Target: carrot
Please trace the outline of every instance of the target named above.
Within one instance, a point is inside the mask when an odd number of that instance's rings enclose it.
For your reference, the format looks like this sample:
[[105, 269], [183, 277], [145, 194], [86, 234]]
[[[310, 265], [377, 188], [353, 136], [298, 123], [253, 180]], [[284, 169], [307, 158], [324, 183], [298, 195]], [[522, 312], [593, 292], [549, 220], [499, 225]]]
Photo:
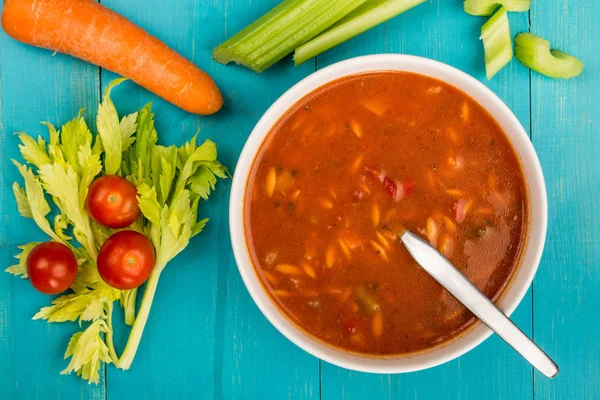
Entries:
[[212, 79], [188, 60], [151, 35], [122, 16], [110, 10], [93, 0], [5, 0], [1, 23], [4, 30], [8, 35], [21, 42], [74, 56], [129, 78], [152, 92], [183, 109], [192, 113], [207, 115], [218, 111], [222, 105], [222, 96]]

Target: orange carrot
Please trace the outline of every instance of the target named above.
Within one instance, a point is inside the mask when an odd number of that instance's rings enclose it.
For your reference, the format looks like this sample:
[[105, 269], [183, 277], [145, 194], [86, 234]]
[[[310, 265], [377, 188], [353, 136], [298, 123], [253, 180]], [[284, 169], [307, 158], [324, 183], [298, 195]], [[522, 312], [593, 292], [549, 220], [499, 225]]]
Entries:
[[222, 105], [222, 97], [217, 87], [209, 76], [165, 44], [122, 16], [104, 7], [93, 0], [5, 0], [1, 21], [3, 29], [8, 35], [21, 42], [74, 56], [131, 79], [152, 92], [183, 109], [192, 113], [207, 115], [218, 111]]

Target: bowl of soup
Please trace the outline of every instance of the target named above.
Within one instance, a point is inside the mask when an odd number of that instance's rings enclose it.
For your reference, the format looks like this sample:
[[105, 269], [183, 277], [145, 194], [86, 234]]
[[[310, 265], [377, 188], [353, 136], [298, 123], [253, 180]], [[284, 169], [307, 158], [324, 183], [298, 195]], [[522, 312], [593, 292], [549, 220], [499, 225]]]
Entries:
[[403, 225], [430, 242], [509, 316], [528, 290], [541, 258], [546, 232], [547, 210], [545, 186], [539, 161], [523, 127], [505, 104], [480, 82], [460, 71], [437, 61], [405, 55], [373, 55], [340, 62], [316, 72], [292, 87], [267, 110], [250, 135], [236, 166], [230, 201], [230, 223], [233, 251], [244, 283], [260, 310], [283, 335], [306, 351], [332, 364], [360, 371], [384, 373], [411, 372], [443, 363], [470, 351], [492, 333], [413, 261], [398, 239]]

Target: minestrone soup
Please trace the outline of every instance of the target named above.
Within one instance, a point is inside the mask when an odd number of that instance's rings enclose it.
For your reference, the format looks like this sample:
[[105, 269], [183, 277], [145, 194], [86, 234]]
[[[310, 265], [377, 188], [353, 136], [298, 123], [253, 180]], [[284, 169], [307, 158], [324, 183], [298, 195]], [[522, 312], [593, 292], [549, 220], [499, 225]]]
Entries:
[[253, 263], [266, 291], [286, 316], [307, 333], [327, 343], [349, 351], [373, 355], [399, 355], [427, 349], [451, 339], [473, 323], [475, 317], [416, 264], [398, 240], [402, 225], [426, 238], [489, 297], [495, 300], [507, 285], [517, 265], [525, 237], [528, 211], [525, 183], [518, 159], [498, 124], [480, 105], [456, 88], [437, 80], [412, 73], [379, 72], [355, 75], [329, 83], [301, 100], [280, 119], [268, 136], [253, 164], [245, 198], [246, 235]]

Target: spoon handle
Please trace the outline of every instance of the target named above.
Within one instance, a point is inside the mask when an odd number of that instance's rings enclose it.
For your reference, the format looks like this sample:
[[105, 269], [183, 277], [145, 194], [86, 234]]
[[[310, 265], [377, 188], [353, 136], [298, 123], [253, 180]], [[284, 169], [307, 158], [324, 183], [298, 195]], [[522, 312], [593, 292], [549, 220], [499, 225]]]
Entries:
[[558, 366], [500, 310], [450, 262], [428, 243], [413, 233], [406, 231], [401, 238], [408, 251], [417, 262], [423, 268], [458, 300], [528, 361], [532, 365], [546, 376], [552, 378], [558, 374]]

